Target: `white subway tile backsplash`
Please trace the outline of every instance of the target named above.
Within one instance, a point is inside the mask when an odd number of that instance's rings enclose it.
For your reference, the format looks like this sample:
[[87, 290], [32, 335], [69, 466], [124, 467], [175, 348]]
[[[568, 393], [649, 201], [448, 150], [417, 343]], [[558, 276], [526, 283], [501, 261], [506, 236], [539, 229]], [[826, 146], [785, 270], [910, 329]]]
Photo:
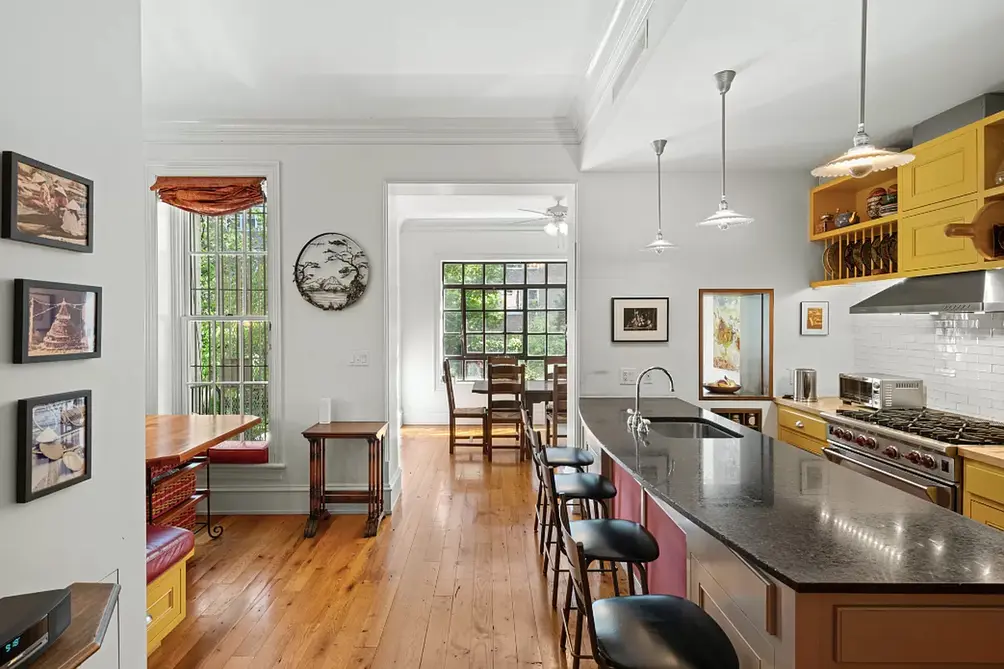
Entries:
[[973, 314], [905, 315], [857, 315], [853, 317], [855, 371], [884, 373], [923, 378], [927, 387], [927, 403], [930, 407], [1004, 421], [1004, 314]]

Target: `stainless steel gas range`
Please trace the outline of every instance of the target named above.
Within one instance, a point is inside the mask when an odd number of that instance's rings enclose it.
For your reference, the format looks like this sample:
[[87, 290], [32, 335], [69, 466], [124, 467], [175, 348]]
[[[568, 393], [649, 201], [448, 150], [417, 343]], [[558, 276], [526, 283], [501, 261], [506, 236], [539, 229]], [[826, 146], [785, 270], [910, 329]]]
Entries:
[[843, 410], [822, 414], [828, 425], [828, 444], [823, 453], [830, 461], [952, 510], [960, 511], [961, 462], [957, 452], [958, 445], [1004, 445], [1004, 425], [957, 414], [923, 408], [890, 408], [876, 411], [862, 410]]

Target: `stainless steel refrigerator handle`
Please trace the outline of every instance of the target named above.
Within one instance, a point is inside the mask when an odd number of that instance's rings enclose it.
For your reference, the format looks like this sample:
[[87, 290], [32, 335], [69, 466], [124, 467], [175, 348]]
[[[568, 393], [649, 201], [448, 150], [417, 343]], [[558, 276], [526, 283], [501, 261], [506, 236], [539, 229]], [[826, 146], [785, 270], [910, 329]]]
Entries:
[[926, 486], [909, 480], [896, 475], [892, 473], [865, 463], [857, 459], [849, 458], [829, 447], [824, 447], [822, 450], [827, 459], [834, 463], [839, 465], [842, 461], [846, 460], [862, 468], [880, 475], [884, 477], [892, 479], [904, 484], [923, 491], [932, 502], [938, 503], [937, 486]]

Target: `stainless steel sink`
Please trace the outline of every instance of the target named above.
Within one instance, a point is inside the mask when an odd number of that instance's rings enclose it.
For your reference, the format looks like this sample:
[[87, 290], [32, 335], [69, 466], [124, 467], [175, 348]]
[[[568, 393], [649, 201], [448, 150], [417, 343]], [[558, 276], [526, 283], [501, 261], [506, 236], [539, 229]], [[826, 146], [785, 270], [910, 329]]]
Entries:
[[727, 439], [742, 438], [739, 434], [727, 430], [709, 421], [698, 419], [682, 419], [670, 417], [651, 417], [649, 428], [651, 432], [657, 433], [666, 438], [691, 439]]

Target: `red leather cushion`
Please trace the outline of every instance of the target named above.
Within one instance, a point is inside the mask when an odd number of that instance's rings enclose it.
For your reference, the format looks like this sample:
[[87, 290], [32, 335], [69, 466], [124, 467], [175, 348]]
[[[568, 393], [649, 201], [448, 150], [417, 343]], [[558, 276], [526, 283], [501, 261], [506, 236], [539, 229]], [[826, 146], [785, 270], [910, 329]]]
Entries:
[[268, 442], [262, 441], [226, 441], [209, 449], [210, 462], [217, 464], [266, 464], [269, 460], [269, 449]]
[[195, 536], [191, 531], [176, 527], [147, 525], [146, 560], [147, 583], [150, 583], [186, 556], [195, 546]]

